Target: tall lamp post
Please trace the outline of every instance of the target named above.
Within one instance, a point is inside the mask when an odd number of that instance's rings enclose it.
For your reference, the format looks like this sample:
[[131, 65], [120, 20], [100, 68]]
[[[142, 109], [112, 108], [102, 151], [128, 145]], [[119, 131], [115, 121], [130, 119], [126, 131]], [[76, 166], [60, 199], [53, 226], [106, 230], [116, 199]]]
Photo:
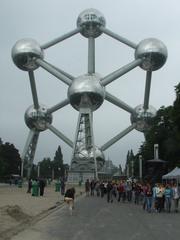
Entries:
[[126, 175], [127, 173], [127, 178], [129, 178], [129, 164], [127, 164]]
[[21, 170], [20, 175], [21, 173], [21, 177], [23, 180], [23, 175], [24, 165], [24, 161], [25, 160], [21, 159]]
[[133, 179], [134, 176], [134, 160], [132, 158], [131, 163], [131, 173]]
[[58, 176], [60, 180], [61, 175], [61, 171], [60, 173], [61, 169], [59, 166], [58, 169], [59, 175]]
[[37, 175], [39, 179], [40, 176], [40, 163], [38, 163], [37, 170]]
[[142, 179], [142, 155], [139, 155], [139, 177], [141, 181]]

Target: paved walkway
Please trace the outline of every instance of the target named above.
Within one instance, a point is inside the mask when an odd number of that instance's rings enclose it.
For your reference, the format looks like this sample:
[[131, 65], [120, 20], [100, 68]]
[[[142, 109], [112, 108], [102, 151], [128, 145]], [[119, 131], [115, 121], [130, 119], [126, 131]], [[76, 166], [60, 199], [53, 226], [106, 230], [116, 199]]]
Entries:
[[180, 213], [148, 213], [141, 208], [143, 207], [132, 204], [115, 202], [111, 203], [107, 203], [106, 198], [103, 199], [95, 197], [81, 197], [76, 202], [73, 216], [70, 216], [67, 206], [64, 207], [56, 211], [19, 234], [11, 239], [14, 240], [58, 240], [115, 240], [119, 239], [126, 240], [162, 240], [166, 239], [171, 240], [178, 240], [180, 235]]

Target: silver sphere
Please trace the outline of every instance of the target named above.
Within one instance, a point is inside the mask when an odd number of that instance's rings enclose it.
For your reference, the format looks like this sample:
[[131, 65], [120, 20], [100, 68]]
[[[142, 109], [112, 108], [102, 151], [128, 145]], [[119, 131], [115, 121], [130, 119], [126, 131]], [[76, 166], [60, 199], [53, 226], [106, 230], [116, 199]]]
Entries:
[[151, 125], [151, 119], [156, 116], [156, 110], [153, 106], [149, 106], [149, 107], [150, 108], [145, 111], [143, 107], [143, 105], [138, 105], [135, 109], [136, 114], [131, 114], [131, 121], [132, 125], [134, 122], [136, 125], [136, 130], [141, 132], [145, 132], [150, 129]]
[[48, 124], [51, 124], [52, 122], [52, 114], [48, 114], [47, 111], [47, 107], [41, 104], [38, 110], [34, 109], [34, 106], [30, 106], [26, 111], [24, 116], [26, 125], [31, 129], [33, 129], [39, 131], [43, 131], [47, 129]]
[[101, 35], [102, 33], [101, 29], [100, 28], [101, 26], [105, 27], [106, 22], [104, 17], [102, 13], [95, 9], [91, 8], [89, 9], [87, 9], [80, 13], [77, 20], [77, 27], [80, 27], [80, 32], [83, 36], [88, 38], [91, 37], [95, 38]]
[[44, 55], [43, 51], [40, 46], [35, 40], [31, 39], [23, 39], [16, 42], [12, 49], [12, 59], [16, 66], [22, 70], [27, 71], [34, 70], [39, 67], [38, 66], [35, 62], [35, 59], [39, 58], [43, 59]]
[[[95, 147], [95, 153], [97, 164], [97, 169], [98, 171], [102, 169], [103, 166], [105, 161], [105, 157], [103, 152], [96, 146]], [[93, 160], [93, 164], [94, 162], [94, 157], [93, 150], [92, 148], [90, 155], [90, 156]]]
[[79, 111], [80, 108], [89, 108], [93, 111], [94, 111], [100, 107], [104, 100], [105, 94], [105, 88], [101, 85], [100, 81], [100, 77], [99, 74], [95, 73], [96, 74], [87, 74], [80, 76], [73, 80], [72, 84], [69, 86], [68, 93], [68, 97], [72, 106], [77, 110]]
[[145, 70], [150, 70], [154, 71], [160, 69], [165, 63], [168, 55], [166, 45], [165, 47], [164, 43], [157, 39], [153, 38], [149, 38], [149, 39], [142, 40], [138, 45], [135, 52], [135, 57], [136, 59], [140, 58], [144, 60], [143, 61], [141, 65], [141, 68]]
[[[72, 162], [72, 169], [74, 170], [78, 169], [86, 171], [90, 170], [94, 171], [95, 169], [94, 156], [92, 147], [89, 151], [82, 146], [77, 154], [75, 154], [75, 158]], [[95, 154], [97, 163], [97, 167], [98, 171], [103, 167], [105, 161], [105, 157], [103, 152], [96, 146], [95, 147]]]

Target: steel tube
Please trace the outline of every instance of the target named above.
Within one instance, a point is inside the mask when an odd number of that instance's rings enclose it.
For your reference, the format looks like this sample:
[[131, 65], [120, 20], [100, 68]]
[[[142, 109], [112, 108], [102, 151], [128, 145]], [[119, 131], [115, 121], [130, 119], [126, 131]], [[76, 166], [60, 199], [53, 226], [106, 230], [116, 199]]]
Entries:
[[95, 176], [96, 180], [98, 180], [98, 176], [97, 161], [96, 157], [95, 144], [94, 140], [93, 125], [93, 113], [91, 110], [90, 117], [90, 128], [92, 140], [93, 152], [94, 161], [95, 171]]
[[74, 141], [72, 154], [71, 161], [70, 169], [71, 171], [72, 161], [75, 153], [77, 142], [78, 134], [79, 124], [80, 126], [81, 113], [79, 112], [77, 124], [76, 129]]
[[95, 73], [95, 39], [93, 37], [89, 37], [88, 40], [88, 73], [90, 74]]
[[38, 109], [39, 107], [39, 105], [37, 93], [35, 81], [34, 72], [32, 71], [28, 71], [30, 82], [32, 94], [34, 106], [35, 109]]
[[113, 138], [103, 145], [100, 149], [103, 151], [104, 151], [109, 148], [109, 147], [115, 143], [130, 132], [135, 128], [135, 124], [133, 124], [127, 128]]
[[46, 70], [47, 71], [56, 77], [63, 82], [68, 85], [71, 85], [72, 81], [71, 79], [70, 79], [66, 76], [58, 71], [53, 66], [41, 59], [36, 59], [36, 63]]
[[105, 99], [115, 105], [132, 114], [136, 114], [135, 110], [131, 107], [119, 99], [112, 95], [108, 92], [106, 91], [105, 95]]
[[29, 146], [32, 141], [33, 138], [35, 134], [35, 131], [31, 130], [30, 130], [25, 144], [21, 157], [24, 161], [24, 159], [26, 154]]
[[61, 69], [60, 69], [57, 67], [49, 63], [48, 64], [58, 71], [58, 72], [62, 74], [68, 78], [72, 80], [75, 78], [75, 77], [70, 74], [66, 72]]
[[146, 110], [149, 108], [149, 101], [150, 91], [151, 83], [152, 71], [147, 71], [146, 78], [145, 92], [144, 99], [144, 103], [143, 107], [145, 111]]
[[75, 29], [59, 37], [54, 39], [55, 40], [52, 40], [42, 45], [41, 46], [42, 49], [46, 49], [66, 39], [69, 38], [74, 35], [78, 33], [79, 33], [80, 29], [78, 28]]
[[69, 102], [69, 99], [66, 99], [61, 102], [48, 109], [47, 110], [47, 114], [53, 113], [54, 112], [60, 109], [69, 104], [70, 100]]
[[68, 145], [72, 148], [73, 148], [73, 142], [62, 133], [54, 127], [52, 125], [48, 125], [48, 129], [51, 131], [62, 140]]
[[142, 157], [143, 156], [139, 155], [139, 177], [141, 181], [142, 179]]
[[24, 147], [23, 151], [21, 155], [21, 176], [23, 179], [24, 162], [26, 155], [28, 155], [28, 159], [26, 160], [30, 161], [28, 163], [28, 171], [27, 175], [29, 178], [31, 168], [31, 164], [33, 161], [34, 156], [36, 148], [39, 135], [39, 132], [32, 130], [30, 130]]
[[125, 44], [134, 49], [136, 49], [137, 45], [137, 44], [134, 43], [123, 37], [122, 37], [119, 35], [115, 33], [104, 27], [99, 28], [107, 35], [108, 35], [113, 38]]
[[104, 87], [105, 86], [115, 80], [123, 75], [133, 69], [141, 64], [143, 60], [141, 59], [137, 59], [119, 69], [110, 74], [105, 77], [101, 79], [101, 83]]

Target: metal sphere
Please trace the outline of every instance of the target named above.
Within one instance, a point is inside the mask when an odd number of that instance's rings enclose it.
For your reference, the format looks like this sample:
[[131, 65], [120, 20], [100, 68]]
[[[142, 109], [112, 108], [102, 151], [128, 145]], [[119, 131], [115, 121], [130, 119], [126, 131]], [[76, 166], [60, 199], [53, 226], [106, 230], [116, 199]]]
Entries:
[[104, 17], [102, 13], [95, 9], [91, 8], [89, 9], [87, 9], [80, 13], [77, 20], [77, 27], [80, 27], [80, 32], [83, 36], [88, 38], [91, 37], [95, 38], [101, 35], [102, 33], [101, 29], [100, 28], [101, 26], [105, 27], [106, 22]]
[[89, 108], [93, 111], [94, 111], [100, 107], [104, 100], [105, 94], [105, 88], [101, 85], [100, 81], [100, 77], [99, 74], [95, 73], [96, 74], [87, 74], [80, 76], [73, 80], [71, 85], [69, 86], [68, 93], [68, 97], [72, 106], [77, 110], [79, 111], [80, 108]]
[[[76, 170], [74, 169], [78, 168], [76, 169], [87, 170], [93, 170], [94, 172], [95, 168], [94, 157], [93, 149], [92, 147], [89, 151], [82, 146], [77, 154], [75, 154], [75, 158], [72, 162], [72, 169]], [[97, 163], [97, 167], [98, 171], [103, 167], [105, 161], [105, 157], [103, 152], [96, 146], [95, 147], [95, 154]]]
[[145, 111], [143, 107], [143, 105], [139, 105], [134, 109], [136, 113], [137, 114], [131, 114], [131, 121], [132, 125], [134, 122], [136, 125], [135, 129], [138, 131], [143, 132], [145, 132], [150, 129], [151, 125], [151, 119], [156, 116], [156, 110], [153, 106], [149, 106], [149, 107], [150, 108]]
[[165, 47], [164, 43], [157, 39], [153, 38], [149, 38], [149, 39], [142, 40], [138, 45], [135, 52], [135, 57], [136, 59], [140, 58], [144, 60], [143, 61], [141, 65], [141, 68], [145, 70], [150, 70], [154, 71], [160, 69], [165, 63], [168, 55], [166, 45]]
[[40, 46], [35, 40], [31, 39], [23, 39], [16, 42], [12, 49], [12, 59], [16, 66], [22, 70], [27, 71], [34, 70], [39, 67], [38, 66], [35, 62], [35, 59], [39, 58], [43, 59], [44, 55], [43, 51]]
[[52, 122], [52, 114], [48, 114], [47, 111], [47, 107], [41, 104], [38, 110], [34, 109], [34, 106], [30, 106], [26, 111], [24, 116], [26, 125], [31, 129], [33, 129], [39, 131], [43, 131], [47, 129], [48, 124], [51, 124]]
[[[95, 147], [95, 153], [97, 164], [97, 169], [98, 171], [102, 169], [101, 168], [103, 167], [105, 161], [105, 157], [103, 152], [96, 146]], [[90, 155], [90, 157], [94, 159], [93, 149], [92, 148]], [[93, 162], [94, 164], [94, 161]]]

